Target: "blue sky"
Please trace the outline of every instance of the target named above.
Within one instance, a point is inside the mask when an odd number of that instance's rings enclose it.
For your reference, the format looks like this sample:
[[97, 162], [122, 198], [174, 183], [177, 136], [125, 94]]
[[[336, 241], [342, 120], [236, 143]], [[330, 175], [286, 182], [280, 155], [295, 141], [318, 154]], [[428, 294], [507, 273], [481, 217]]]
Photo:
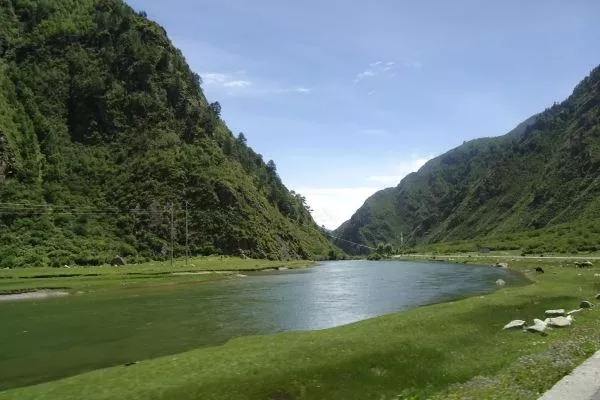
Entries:
[[234, 132], [244, 132], [250, 145], [266, 159], [274, 159], [285, 185], [307, 196], [317, 222], [332, 229], [351, 216], [370, 194], [381, 188], [395, 186], [406, 173], [417, 169], [428, 159], [475, 137], [502, 135], [529, 116], [568, 96], [574, 86], [599, 63], [600, 2], [593, 0], [506, 0], [493, 2], [476, 0], [432, 1], [379, 0], [375, 1], [308, 0], [229, 0], [195, 1], [133, 0], [128, 3], [164, 26], [175, 45], [181, 49], [192, 69], [203, 77], [203, 88], [209, 100], [222, 103], [222, 116]]

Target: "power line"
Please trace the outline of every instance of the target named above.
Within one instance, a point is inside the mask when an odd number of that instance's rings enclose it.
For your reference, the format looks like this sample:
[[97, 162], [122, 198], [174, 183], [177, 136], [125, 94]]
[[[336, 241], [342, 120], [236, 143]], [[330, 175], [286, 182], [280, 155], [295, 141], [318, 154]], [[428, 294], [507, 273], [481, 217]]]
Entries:
[[367, 248], [371, 250], [376, 250], [376, 249], [365, 245], [354, 242], [341, 238], [334, 236], [328, 233], [327, 234], [327, 235], [335, 239], [350, 243], [355, 245], [358, 246]]

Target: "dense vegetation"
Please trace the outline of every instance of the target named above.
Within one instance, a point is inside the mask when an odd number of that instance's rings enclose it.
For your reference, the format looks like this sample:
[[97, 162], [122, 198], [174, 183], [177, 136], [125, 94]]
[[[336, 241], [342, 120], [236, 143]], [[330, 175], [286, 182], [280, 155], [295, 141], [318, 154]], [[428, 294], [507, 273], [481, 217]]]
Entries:
[[248, 146], [242, 133], [234, 136], [220, 118], [220, 103], [208, 103], [201, 89], [201, 78], [191, 71], [179, 50], [172, 46], [163, 28], [118, 0], [0, 0], [0, 267], [106, 263], [117, 254], [135, 261], [182, 255], [188, 250], [193, 254], [242, 254], [258, 258], [312, 258], [334, 251], [312, 219], [303, 196], [286, 190], [277, 174], [275, 162], [266, 162]]
[[[417, 172], [407, 176], [396, 187], [383, 190], [371, 196], [356, 213], [335, 232], [337, 236], [350, 241], [373, 246], [379, 243], [389, 242], [399, 246], [402, 233], [408, 248], [415, 246], [436, 249], [473, 251], [479, 247], [488, 247], [494, 249], [519, 249], [525, 252], [567, 252], [600, 250], [600, 169], [600, 66], [581, 82], [568, 99], [529, 119], [504, 136], [470, 141], [430, 161]], [[340, 241], [339, 245], [353, 252], [361, 251]]]

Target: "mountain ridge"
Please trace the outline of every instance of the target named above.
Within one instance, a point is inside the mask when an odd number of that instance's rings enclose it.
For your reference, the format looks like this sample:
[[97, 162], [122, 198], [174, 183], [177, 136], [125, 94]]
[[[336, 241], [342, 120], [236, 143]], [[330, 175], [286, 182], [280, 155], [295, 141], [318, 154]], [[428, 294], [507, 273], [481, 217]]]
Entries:
[[222, 120], [219, 102], [209, 103], [201, 89], [202, 77], [191, 71], [180, 50], [174, 47], [163, 28], [119, 0], [63, 0], [51, 1], [2, 0], [0, 12], [0, 267], [36, 266], [73, 264], [94, 265], [109, 262], [117, 253], [133, 262], [188, 254], [226, 254], [275, 259], [320, 258], [336, 251], [311, 218], [304, 196], [288, 190], [280, 180], [274, 161], [265, 162], [248, 144], [242, 132], [235, 137]]
[[[570, 251], [579, 248], [594, 248], [599, 242], [598, 232], [585, 222], [600, 217], [600, 204], [597, 199], [600, 189], [595, 183], [600, 169], [600, 68], [596, 68], [579, 84], [565, 101], [529, 118], [505, 135], [471, 140], [427, 162], [418, 172], [409, 174], [395, 187], [386, 189], [371, 196], [355, 214], [335, 231], [337, 237], [372, 246], [389, 242], [399, 246], [400, 232], [411, 246], [474, 241], [495, 243], [496, 248], [521, 248], [529, 250]], [[585, 231], [576, 243], [533, 243], [521, 235], [529, 231], [539, 232], [563, 224], [575, 223]], [[338, 242], [349, 252], [357, 251]], [[474, 249], [473, 242], [465, 248]]]

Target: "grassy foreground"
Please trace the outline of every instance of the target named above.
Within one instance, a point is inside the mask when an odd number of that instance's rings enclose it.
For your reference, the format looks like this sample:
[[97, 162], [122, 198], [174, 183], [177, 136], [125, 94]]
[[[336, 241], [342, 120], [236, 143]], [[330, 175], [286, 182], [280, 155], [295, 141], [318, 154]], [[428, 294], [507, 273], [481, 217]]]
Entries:
[[[533, 399], [600, 347], [600, 312], [596, 309], [580, 313], [573, 327], [549, 332], [548, 336], [502, 331], [502, 325], [515, 318], [530, 319], [543, 316], [545, 308], [576, 308], [582, 299], [592, 299], [600, 287], [600, 279], [593, 277], [600, 269], [575, 269], [565, 260], [520, 260], [510, 264], [533, 278], [537, 283], [525, 287], [505, 288], [490, 295], [419, 308], [411, 311], [381, 317], [337, 328], [311, 332], [295, 332], [235, 339], [222, 346], [199, 349], [146, 361], [130, 366], [117, 366], [39, 385], [0, 392], [0, 399], [248, 399], [339, 399], [468, 398]], [[540, 265], [547, 271], [536, 276], [531, 268]], [[471, 258], [468, 262], [485, 263], [492, 260]]]

